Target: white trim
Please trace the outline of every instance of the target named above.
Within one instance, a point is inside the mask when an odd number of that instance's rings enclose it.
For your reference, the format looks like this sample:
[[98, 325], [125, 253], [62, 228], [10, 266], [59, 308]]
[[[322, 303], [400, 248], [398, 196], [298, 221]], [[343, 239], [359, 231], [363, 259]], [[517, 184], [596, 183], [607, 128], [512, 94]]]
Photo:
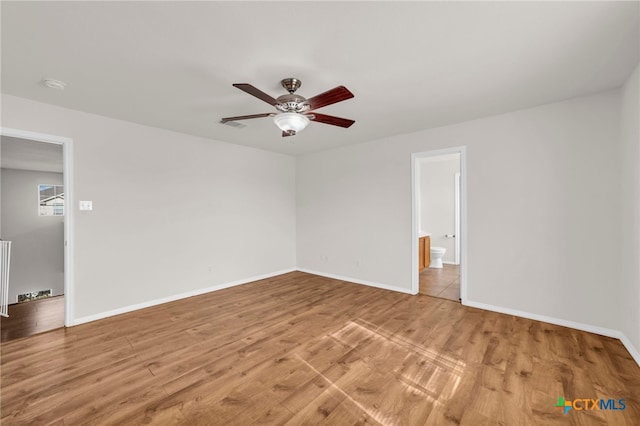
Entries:
[[34, 132], [15, 129], [4, 127], [0, 127], [0, 134], [4, 136], [43, 142], [50, 143], [54, 143], [63, 145], [66, 143], [71, 141], [71, 139], [67, 137], [45, 134]]
[[592, 333], [608, 337], [619, 339], [639, 366], [640, 366], [640, 354], [634, 347], [631, 342], [621, 331], [572, 321], [513, 309], [477, 302], [466, 300], [463, 305], [476, 308], [529, 319], [557, 325]]
[[461, 175], [460, 180], [460, 201], [461, 205], [460, 214], [460, 229], [459, 242], [461, 250], [460, 251], [460, 298], [461, 302], [466, 300], [467, 296], [467, 267], [468, 263], [467, 250], [468, 245], [467, 240], [468, 231], [467, 230], [467, 163], [466, 146], [460, 147], [461, 158], [460, 171]]
[[454, 264], [459, 266], [460, 262], [460, 234], [461, 230], [460, 223], [461, 219], [460, 214], [460, 205], [461, 195], [460, 191], [461, 181], [461, 173], [455, 173], [454, 182], [454, 216], [455, 214], [454, 223], [454, 233], [455, 237], [454, 244]]
[[75, 319], [72, 325], [78, 325], [138, 310], [166, 303], [172, 302], [191, 297], [200, 295], [211, 292], [241, 285], [261, 280], [296, 271], [295, 267], [262, 275], [220, 284], [205, 288], [198, 289], [174, 295], [123, 307]]
[[412, 218], [411, 222], [412, 230], [412, 253], [411, 268], [412, 284], [410, 294], [418, 294], [419, 290], [418, 257], [418, 212], [420, 195], [418, 183], [420, 179], [418, 161], [428, 158], [455, 154], [459, 154], [460, 158], [460, 229], [456, 236], [456, 240], [460, 245], [460, 284], [460, 298], [463, 303], [467, 295], [467, 216], [466, 161], [466, 146], [460, 146], [443, 149], [413, 153], [411, 155], [411, 168]]
[[622, 343], [639, 366], [640, 366], [640, 352], [636, 349], [628, 338], [624, 334], [620, 332], [621, 337], [619, 337]]
[[74, 229], [73, 212], [74, 198], [73, 175], [73, 141], [71, 138], [28, 131], [4, 127], [0, 127], [0, 135], [10, 137], [48, 143], [63, 145], [63, 182], [65, 189], [64, 239], [64, 322], [65, 326], [73, 325], [74, 277], [73, 263], [74, 257]]
[[296, 270], [302, 272], [325, 277], [334, 279], [353, 283], [382, 289], [392, 291], [398, 292], [406, 294], [413, 294], [410, 290], [405, 288], [394, 286], [363, 280], [327, 273], [301, 268], [297, 268]]
[[418, 229], [419, 225], [420, 205], [420, 196], [418, 183], [420, 180], [420, 168], [418, 167], [416, 154], [412, 154], [411, 157], [411, 214], [411, 230], [412, 234], [411, 247], [411, 294], [416, 295], [419, 291], [419, 265], [418, 263], [420, 230]]
[[509, 308], [471, 301], [466, 301], [465, 306], [511, 315], [534, 320], [562, 326], [575, 329], [589, 332], [609, 337], [619, 338], [621, 334], [619, 331], [592, 325], [541, 315]]

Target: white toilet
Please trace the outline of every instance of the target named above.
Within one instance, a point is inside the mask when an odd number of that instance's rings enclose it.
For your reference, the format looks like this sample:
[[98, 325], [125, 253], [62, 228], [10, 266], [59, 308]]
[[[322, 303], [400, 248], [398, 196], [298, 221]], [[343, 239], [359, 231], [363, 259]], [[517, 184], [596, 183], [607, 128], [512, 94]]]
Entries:
[[429, 268], [443, 268], [442, 258], [446, 252], [446, 248], [432, 246], [430, 249], [430, 263]]

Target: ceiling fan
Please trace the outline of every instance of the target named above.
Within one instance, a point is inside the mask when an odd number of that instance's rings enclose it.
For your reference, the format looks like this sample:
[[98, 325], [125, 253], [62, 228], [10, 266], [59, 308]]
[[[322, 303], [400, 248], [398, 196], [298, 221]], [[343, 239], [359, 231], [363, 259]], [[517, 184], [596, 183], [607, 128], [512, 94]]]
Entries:
[[301, 85], [301, 80], [294, 78], [286, 78], [281, 81], [281, 85], [287, 90], [288, 94], [274, 98], [251, 85], [245, 83], [233, 84], [233, 86], [275, 107], [279, 112], [264, 113], [222, 118], [219, 123], [223, 123], [239, 120], [267, 117], [273, 117], [274, 122], [282, 131], [282, 137], [292, 136], [304, 129], [312, 121], [348, 128], [356, 121], [343, 118], [312, 112], [317, 109], [355, 97], [345, 86], [339, 86], [308, 99], [294, 93]]

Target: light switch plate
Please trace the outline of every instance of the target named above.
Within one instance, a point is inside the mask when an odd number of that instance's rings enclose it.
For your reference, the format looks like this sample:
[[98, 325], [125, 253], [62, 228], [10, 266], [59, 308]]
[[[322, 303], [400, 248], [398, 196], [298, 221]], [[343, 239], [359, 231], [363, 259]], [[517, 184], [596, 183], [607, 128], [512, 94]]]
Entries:
[[92, 201], [79, 201], [79, 209], [82, 211], [91, 211], [92, 209]]

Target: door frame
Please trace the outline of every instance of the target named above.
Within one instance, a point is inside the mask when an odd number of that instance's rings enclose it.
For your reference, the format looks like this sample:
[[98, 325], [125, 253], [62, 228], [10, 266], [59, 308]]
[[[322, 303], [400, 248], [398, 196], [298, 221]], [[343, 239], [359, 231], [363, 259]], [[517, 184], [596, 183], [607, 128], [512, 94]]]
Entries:
[[71, 138], [28, 131], [4, 127], [0, 127], [0, 135], [16, 138], [60, 145], [63, 147], [63, 180], [65, 195], [64, 234], [64, 323], [65, 327], [73, 326], [74, 274], [73, 264], [74, 254], [74, 224], [73, 217], [74, 209], [73, 166], [73, 141]]
[[460, 246], [460, 300], [463, 305], [467, 298], [467, 290], [468, 286], [467, 279], [467, 190], [466, 177], [467, 173], [466, 146], [458, 146], [449, 148], [413, 153], [411, 155], [411, 165], [412, 219], [411, 223], [412, 247], [411, 275], [412, 279], [412, 294], [418, 294], [419, 290], [418, 253], [419, 222], [418, 218], [420, 194], [419, 193], [420, 186], [419, 159], [455, 154], [460, 154], [460, 228], [458, 237]]
[[461, 173], [459, 172], [455, 174], [454, 190], [455, 204], [454, 210], [455, 212], [455, 227], [454, 231], [455, 237], [454, 245], [455, 243], [454, 264], [456, 265], [460, 265], [460, 234], [461, 230], [460, 223], [461, 219], [460, 214], [461, 203], [460, 202], [461, 192], [460, 194], [461, 177]]

